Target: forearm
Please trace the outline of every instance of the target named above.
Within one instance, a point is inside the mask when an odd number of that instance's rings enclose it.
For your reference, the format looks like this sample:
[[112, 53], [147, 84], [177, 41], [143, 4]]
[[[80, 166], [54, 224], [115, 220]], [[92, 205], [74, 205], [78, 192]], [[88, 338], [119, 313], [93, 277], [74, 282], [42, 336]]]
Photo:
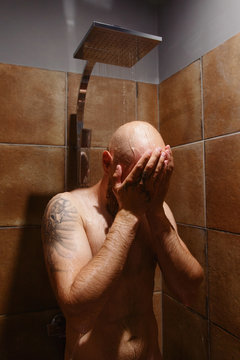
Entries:
[[147, 218], [152, 232], [153, 240], [153, 245], [164, 277], [168, 286], [183, 302], [187, 304], [192, 301], [195, 292], [202, 280], [203, 276], [203, 270], [195, 258], [191, 254], [166, 216], [163, 210], [157, 214], [148, 214]]
[[137, 217], [130, 213], [124, 210], [120, 210], [117, 214], [103, 245], [98, 252], [79, 272], [76, 276], [71, 288], [69, 296], [68, 311], [74, 315], [78, 314], [87, 319], [87, 322], [92, 322], [102, 309], [103, 306], [108, 298], [110, 291], [117, 282], [126, 261], [129, 249], [135, 237], [139, 221]]

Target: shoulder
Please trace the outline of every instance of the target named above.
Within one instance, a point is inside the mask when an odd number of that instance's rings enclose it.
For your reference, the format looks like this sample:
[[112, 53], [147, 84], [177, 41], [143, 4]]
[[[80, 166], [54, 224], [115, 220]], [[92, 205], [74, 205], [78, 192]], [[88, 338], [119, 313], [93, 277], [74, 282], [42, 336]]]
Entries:
[[67, 214], [71, 214], [73, 215], [78, 213], [78, 208], [73, 196], [68, 192], [63, 192], [65, 193], [60, 193], [54, 196], [48, 203], [45, 210], [44, 217], [49, 216], [56, 217], [56, 221], [58, 216], [62, 216]]
[[69, 192], [63, 192], [65, 193], [60, 193], [54, 196], [48, 203], [45, 210], [42, 221], [42, 235], [46, 238], [52, 237], [58, 231], [64, 231], [66, 228], [70, 229], [82, 224], [81, 217], [76, 204], [75, 203], [74, 199]]

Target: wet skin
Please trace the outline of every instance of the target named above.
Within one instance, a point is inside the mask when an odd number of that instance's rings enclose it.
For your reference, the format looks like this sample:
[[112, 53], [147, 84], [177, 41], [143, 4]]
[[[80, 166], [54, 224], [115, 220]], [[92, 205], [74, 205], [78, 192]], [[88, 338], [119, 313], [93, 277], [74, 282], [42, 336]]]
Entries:
[[158, 262], [170, 287], [180, 298], [188, 300], [202, 278], [202, 269], [191, 255], [177, 234], [176, 224], [169, 208], [164, 200], [168, 187], [173, 165], [171, 148], [168, 146], [162, 150], [158, 147], [144, 153], [129, 172], [124, 173], [124, 167], [119, 164], [115, 166], [108, 165], [109, 154], [105, 154], [106, 174], [98, 184], [88, 189], [77, 189], [70, 193], [59, 194], [51, 200], [45, 212], [43, 226], [43, 239], [46, 262], [51, 282], [67, 321], [65, 360], [108, 360], [160, 360], [161, 356], [158, 345], [158, 332], [152, 302], [155, 266]]

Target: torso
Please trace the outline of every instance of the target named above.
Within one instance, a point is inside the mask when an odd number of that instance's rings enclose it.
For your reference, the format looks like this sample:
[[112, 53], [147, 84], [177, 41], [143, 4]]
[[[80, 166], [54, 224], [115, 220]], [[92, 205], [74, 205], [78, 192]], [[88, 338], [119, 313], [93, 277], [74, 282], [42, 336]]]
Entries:
[[[73, 330], [70, 322], [67, 318], [67, 344], [65, 360], [156, 360], [160, 360], [161, 356], [158, 347], [157, 324], [153, 313], [152, 298], [154, 282], [154, 276], [156, 264], [149, 242], [149, 231], [146, 223], [141, 223], [138, 232], [129, 252], [128, 258], [123, 270], [122, 274], [113, 290], [108, 302], [106, 304], [93, 329], [82, 337]], [[105, 241], [106, 235], [113, 220], [109, 214], [102, 209], [99, 209], [97, 201], [90, 189], [78, 190], [72, 193], [81, 210], [82, 218], [93, 256], [95, 256]]]

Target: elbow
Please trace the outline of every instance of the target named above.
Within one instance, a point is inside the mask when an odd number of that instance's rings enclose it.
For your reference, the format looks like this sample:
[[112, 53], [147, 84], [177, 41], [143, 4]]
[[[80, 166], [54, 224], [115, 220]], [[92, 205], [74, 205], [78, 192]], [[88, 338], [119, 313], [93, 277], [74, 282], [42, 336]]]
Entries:
[[180, 299], [184, 305], [188, 306], [190, 307], [194, 305], [200, 294], [200, 287], [204, 279], [204, 272], [201, 266], [199, 265], [191, 275], [185, 285], [182, 289], [185, 289], [181, 292], [180, 297]]

